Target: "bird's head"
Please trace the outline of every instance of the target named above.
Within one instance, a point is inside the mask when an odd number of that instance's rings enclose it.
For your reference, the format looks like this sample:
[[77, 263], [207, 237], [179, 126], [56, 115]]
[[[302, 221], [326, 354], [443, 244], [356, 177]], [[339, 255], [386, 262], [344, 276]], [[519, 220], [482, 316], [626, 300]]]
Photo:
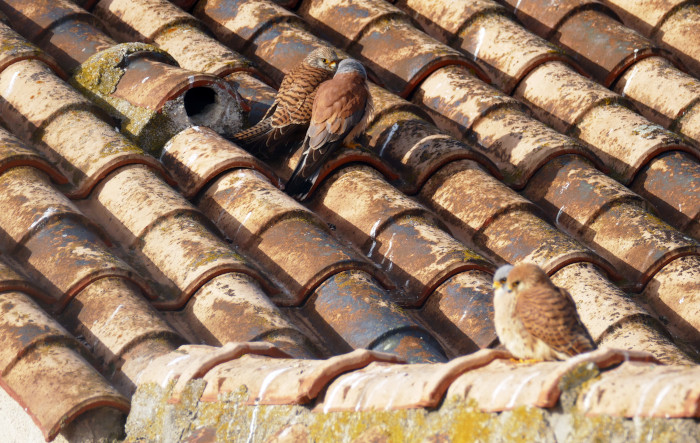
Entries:
[[340, 61], [340, 58], [336, 51], [328, 47], [322, 47], [314, 50], [308, 54], [304, 61], [311, 66], [327, 70], [331, 72], [335, 72]]
[[500, 290], [501, 288], [505, 288], [505, 286], [508, 275], [513, 268], [513, 265], [504, 265], [499, 267], [494, 275], [493, 280], [493, 286], [495, 290]]
[[553, 286], [553, 284], [545, 272], [537, 265], [529, 263], [522, 263], [513, 267], [508, 274], [505, 283], [507, 292], [518, 291], [542, 284]]
[[357, 73], [361, 75], [366, 81], [367, 78], [367, 74], [365, 69], [361, 62], [357, 60], [351, 58], [347, 58], [340, 61], [336, 75], [342, 74], [353, 73]]

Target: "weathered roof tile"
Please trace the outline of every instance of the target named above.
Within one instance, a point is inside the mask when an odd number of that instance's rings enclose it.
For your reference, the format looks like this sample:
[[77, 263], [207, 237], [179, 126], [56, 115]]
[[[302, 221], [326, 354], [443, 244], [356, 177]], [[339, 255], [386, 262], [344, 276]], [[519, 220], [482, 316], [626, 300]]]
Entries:
[[463, 373], [486, 365], [495, 359], [507, 357], [507, 352], [495, 350], [482, 350], [472, 354], [454, 359], [447, 363], [401, 365], [382, 363], [373, 363], [364, 368], [337, 378], [328, 388], [322, 402], [316, 406], [315, 411], [319, 412], [385, 410], [425, 407], [434, 408], [441, 402], [446, 391], [454, 381]]
[[698, 376], [698, 368], [656, 366], [637, 362], [626, 362], [614, 370], [604, 372], [579, 395], [578, 403], [585, 414], [592, 415], [614, 414], [632, 418], [641, 417], [697, 417], [700, 412], [698, 405], [700, 397], [700, 389], [697, 384]]

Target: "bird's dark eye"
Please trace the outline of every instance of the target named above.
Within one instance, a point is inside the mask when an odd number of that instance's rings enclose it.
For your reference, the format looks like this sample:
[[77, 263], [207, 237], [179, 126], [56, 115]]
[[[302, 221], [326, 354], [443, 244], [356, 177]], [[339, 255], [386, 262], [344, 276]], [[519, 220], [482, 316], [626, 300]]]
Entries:
[[515, 285], [513, 286], [518, 286], [521, 282], [519, 280], [517, 282], [516, 280], [513, 284]]
[[499, 281], [500, 284], [505, 284], [506, 280], [506, 278], [501, 278]]
[[323, 61], [323, 63], [328, 64], [328, 60], [324, 58]]

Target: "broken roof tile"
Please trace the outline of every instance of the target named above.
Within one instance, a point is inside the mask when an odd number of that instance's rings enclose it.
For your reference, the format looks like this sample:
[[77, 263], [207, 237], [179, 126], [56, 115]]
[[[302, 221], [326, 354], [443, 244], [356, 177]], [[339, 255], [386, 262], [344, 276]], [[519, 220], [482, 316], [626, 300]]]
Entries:
[[[41, 142], [35, 145], [47, 159], [69, 180], [71, 186], [65, 190], [72, 197], [85, 197], [97, 182], [112, 170], [124, 164], [135, 163], [147, 164], [157, 170], [163, 170], [158, 161], [147, 155], [139, 148], [114, 131], [113, 127], [101, 120], [91, 112], [94, 108], [85, 104], [76, 92], [60, 79], [44, 64], [35, 60], [26, 60], [14, 64], [0, 75], [0, 80], [12, 70], [16, 70], [17, 75], [12, 74], [14, 88], [4, 89], [2, 120], [7, 127], [12, 127], [15, 135], [19, 136], [25, 141], [35, 140], [41, 128]], [[37, 121], [31, 120], [38, 117], [35, 112], [29, 110], [38, 103], [29, 95], [12, 93], [17, 88], [25, 91], [24, 84], [30, 89], [43, 86], [42, 96], [46, 98], [44, 110], [50, 114], [48, 121], [42, 117]]]
[[700, 413], [698, 406], [700, 399], [700, 388], [697, 383], [698, 377], [698, 367], [677, 366], [673, 367], [660, 366], [631, 361], [625, 362], [617, 368], [603, 373], [580, 393], [576, 403], [586, 415], [620, 415], [631, 418], [644, 417], [697, 417]]
[[423, 407], [434, 408], [441, 402], [445, 393], [452, 383], [462, 374], [487, 365], [494, 360], [509, 357], [509, 352], [488, 349], [479, 351], [469, 355], [457, 358], [445, 363], [397, 365], [380, 362], [371, 363], [367, 367], [339, 377], [329, 385], [322, 401], [317, 404], [314, 411], [326, 413], [340, 411], [392, 410]]

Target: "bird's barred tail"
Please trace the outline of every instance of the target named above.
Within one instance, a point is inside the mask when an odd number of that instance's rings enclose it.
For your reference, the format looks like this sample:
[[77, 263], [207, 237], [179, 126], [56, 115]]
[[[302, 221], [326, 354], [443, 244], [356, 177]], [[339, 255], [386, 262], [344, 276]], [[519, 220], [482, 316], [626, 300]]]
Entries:
[[256, 154], [265, 147], [268, 135], [272, 130], [272, 125], [269, 118], [262, 120], [255, 125], [245, 130], [239, 132], [233, 135], [232, 139], [243, 147], [255, 154]]

